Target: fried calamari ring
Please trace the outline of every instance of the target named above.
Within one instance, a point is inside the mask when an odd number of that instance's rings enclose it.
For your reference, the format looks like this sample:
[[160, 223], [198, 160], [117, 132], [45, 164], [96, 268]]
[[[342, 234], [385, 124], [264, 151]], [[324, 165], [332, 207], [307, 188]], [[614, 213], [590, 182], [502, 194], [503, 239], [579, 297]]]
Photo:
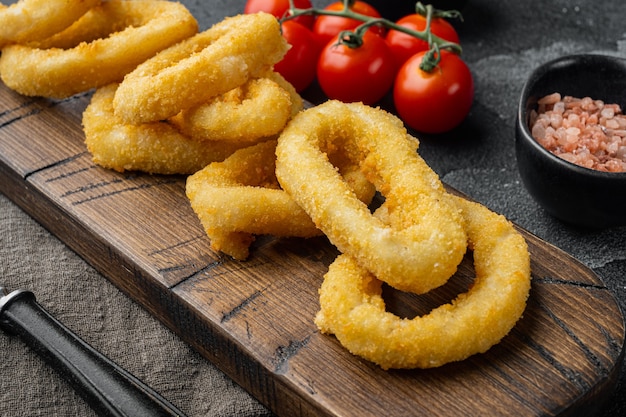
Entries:
[[427, 315], [410, 319], [403, 319], [385, 310], [385, 303], [381, 296], [381, 282], [348, 255], [340, 255], [330, 266], [320, 290], [320, 311], [314, 320], [322, 332], [335, 334], [338, 340], [352, 353], [375, 363], [384, 368], [430, 368], [465, 359], [477, 353], [484, 353], [509, 333], [523, 313], [530, 288], [530, 262], [525, 240], [504, 217], [496, 214], [479, 204], [455, 197], [463, 212], [470, 243], [473, 247], [476, 278], [471, 288], [450, 303], [436, 308]]
[[162, 174], [191, 174], [203, 168], [211, 162], [222, 160], [242, 146], [234, 143], [216, 142], [203, 142], [192, 139], [182, 134], [173, 126], [166, 122], [156, 122], [139, 125], [128, 125], [115, 117], [112, 104], [117, 85], [117, 83], [97, 89], [83, 114], [83, 124], [86, 145], [95, 163], [103, 167], [119, 171], [139, 171]]
[[[304, 110], [292, 120], [281, 134], [278, 141], [276, 169], [279, 183], [307, 213], [340, 251], [349, 254], [380, 279], [400, 290], [422, 293], [444, 284], [455, 271], [464, 256], [467, 239], [458, 207], [451, 202], [438, 177], [417, 154], [418, 141], [407, 133], [400, 120], [386, 112], [359, 103], [347, 104], [336, 101], [329, 101], [310, 109]], [[373, 217], [367, 206], [355, 198], [324, 153], [336, 148], [344, 148], [351, 160], [355, 162], [386, 199], [386, 206], [395, 220], [392, 227]]]
[[41, 40], [53, 35], [67, 28], [88, 11], [99, 4], [101, 0], [21, 0], [7, 7], [0, 3], [0, 48], [12, 43], [22, 43]]
[[203, 32], [163, 51], [139, 66], [131, 73], [126, 76], [116, 94], [114, 103], [116, 114], [129, 123], [139, 123], [165, 119], [175, 115], [181, 111], [206, 103], [210, 99], [242, 85], [251, 78], [259, 77], [268, 71], [276, 62], [280, 61], [289, 47], [281, 34], [279, 24], [274, 16], [264, 13], [237, 16], [225, 19]]
[[284, 128], [288, 120], [303, 107], [303, 103], [299, 96], [290, 93], [279, 80], [280, 75], [273, 72], [265, 77], [250, 80], [241, 86], [212, 99], [208, 103], [182, 112], [170, 119], [182, 132], [199, 140], [221, 140], [253, 143], [268, 137], [276, 135]]
[[276, 72], [273, 69], [264, 76], [275, 82], [285, 90], [289, 93], [291, 100], [292, 106], [291, 110], [290, 119], [296, 116], [304, 107], [304, 102], [302, 98], [297, 91], [294, 86], [283, 77], [280, 73]]
[[48, 40], [28, 45], [11, 45], [4, 48], [0, 57], [0, 76], [7, 86], [23, 95], [64, 98], [83, 91], [120, 81], [139, 64], [166, 48], [197, 33], [197, 21], [182, 4], [166, 1], [136, 1], [109, 0], [92, 9], [65, 31]]
[[[306, 213], [280, 188], [275, 175], [275, 155], [276, 139], [268, 141], [239, 150], [222, 162], [211, 164], [187, 178], [186, 193], [211, 242], [211, 247], [215, 250], [223, 252], [239, 260], [245, 260], [249, 255], [249, 247], [256, 235], [266, 234], [277, 236], [310, 237], [322, 235]], [[334, 154], [330, 156], [341, 169], [340, 173], [362, 201], [369, 202], [373, 197], [375, 190], [363, 175], [340, 154]]]

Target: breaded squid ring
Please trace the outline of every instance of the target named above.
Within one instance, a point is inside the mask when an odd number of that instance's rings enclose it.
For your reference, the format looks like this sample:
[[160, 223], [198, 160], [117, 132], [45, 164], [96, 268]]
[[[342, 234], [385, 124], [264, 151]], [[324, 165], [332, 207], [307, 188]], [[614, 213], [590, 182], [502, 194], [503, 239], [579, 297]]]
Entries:
[[119, 171], [140, 171], [156, 174], [191, 174], [203, 168], [211, 162], [223, 160], [242, 146], [234, 143], [216, 142], [205, 142], [194, 140], [182, 134], [173, 126], [166, 122], [156, 122], [139, 125], [127, 125], [114, 116], [112, 103], [117, 83], [97, 89], [83, 114], [83, 126], [85, 137], [85, 143], [95, 163], [103, 167]]
[[21, 0], [9, 6], [0, 4], [0, 48], [12, 43], [22, 43], [41, 40], [53, 35], [67, 28], [88, 11], [99, 4], [101, 0]]
[[303, 108], [302, 101], [294, 90], [295, 95], [290, 93], [279, 80], [280, 75], [272, 72], [266, 77], [252, 79], [241, 86], [212, 99], [207, 103], [188, 110], [184, 110], [170, 119], [182, 132], [199, 140], [218, 140], [254, 143], [265, 138], [276, 135], [281, 132], [290, 118]]
[[[214, 250], [220, 251], [240, 260], [245, 260], [249, 255], [249, 247], [255, 236], [264, 234], [277, 236], [310, 237], [322, 235], [306, 213], [280, 188], [275, 176], [275, 154], [276, 140], [270, 140], [239, 150], [222, 162], [211, 164], [187, 179], [186, 192], [192, 206], [202, 224]], [[362, 174], [341, 155], [331, 155], [341, 168], [341, 173], [361, 201], [370, 202], [375, 190]]]
[[476, 278], [471, 288], [450, 303], [436, 308], [426, 315], [410, 319], [403, 319], [385, 310], [385, 303], [381, 296], [381, 282], [348, 255], [340, 255], [330, 266], [320, 290], [320, 310], [314, 321], [322, 332], [332, 334], [352, 353], [377, 364], [383, 368], [430, 368], [465, 359], [477, 353], [484, 353], [508, 334], [524, 312], [530, 288], [530, 262], [525, 240], [504, 217], [496, 214], [479, 204], [455, 197], [463, 212], [470, 243], [473, 247]]
[[297, 115], [304, 107], [304, 102], [302, 98], [293, 85], [284, 78], [280, 73], [276, 72], [272, 69], [264, 76], [270, 79], [275, 82], [286, 91], [289, 93], [292, 105], [291, 109], [291, 113], [289, 119], [291, 119]]
[[267, 13], [256, 13], [226, 18], [209, 29], [163, 51], [139, 66], [131, 73], [126, 76], [116, 94], [114, 103], [116, 114], [129, 123], [139, 123], [166, 119], [184, 110], [206, 103], [210, 99], [242, 85], [251, 78], [259, 77], [268, 71], [276, 62], [280, 61], [289, 47], [281, 34], [279, 24], [276, 18]]
[[28, 45], [10, 45], [3, 49], [0, 58], [0, 76], [7, 86], [23, 95], [62, 98], [115, 82], [119, 82], [139, 64], [164, 49], [197, 33], [197, 21], [182, 4], [166, 1], [135, 1], [109, 0], [92, 9], [66, 30], [48, 40]]
[[[279, 183], [305, 211], [341, 252], [349, 254], [380, 279], [400, 290], [423, 293], [444, 284], [455, 271], [464, 256], [467, 240], [460, 211], [450, 200], [437, 176], [417, 154], [418, 141], [409, 135], [399, 119], [386, 112], [358, 103], [347, 104], [336, 101], [329, 101], [313, 108], [305, 110], [295, 117], [282, 132], [278, 140], [276, 169]], [[345, 148], [351, 160], [355, 162], [386, 199], [386, 206], [394, 219], [393, 226], [373, 217], [368, 208], [355, 197], [324, 154], [335, 148]]]

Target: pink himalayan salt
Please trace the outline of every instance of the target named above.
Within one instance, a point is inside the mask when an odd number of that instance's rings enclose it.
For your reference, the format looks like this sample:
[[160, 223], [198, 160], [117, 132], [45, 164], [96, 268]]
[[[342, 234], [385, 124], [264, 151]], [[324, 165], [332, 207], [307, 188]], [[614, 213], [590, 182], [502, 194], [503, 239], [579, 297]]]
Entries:
[[620, 106], [616, 104], [607, 104], [600, 100], [595, 100], [589, 97], [579, 98], [568, 96], [563, 97], [558, 93], [554, 93], [541, 98], [538, 102], [538, 111], [532, 111], [530, 117], [530, 124], [532, 136], [547, 150], [563, 159], [581, 166], [599, 171], [612, 172], [626, 172], [626, 115], [622, 115]]

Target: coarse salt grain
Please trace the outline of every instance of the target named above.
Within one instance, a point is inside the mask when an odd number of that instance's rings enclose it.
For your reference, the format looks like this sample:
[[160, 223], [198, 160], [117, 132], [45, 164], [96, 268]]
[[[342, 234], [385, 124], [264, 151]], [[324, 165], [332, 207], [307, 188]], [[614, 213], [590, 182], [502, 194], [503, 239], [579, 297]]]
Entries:
[[538, 100], [538, 110], [531, 112], [530, 120], [531, 134], [544, 148], [563, 159], [581, 166], [599, 171], [612, 172], [626, 172], [626, 115], [622, 114], [620, 106], [616, 104], [607, 104], [600, 100], [595, 100], [589, 97], [579, 98], [568, 96], [563, 97], [558, 93], [553, 93]]

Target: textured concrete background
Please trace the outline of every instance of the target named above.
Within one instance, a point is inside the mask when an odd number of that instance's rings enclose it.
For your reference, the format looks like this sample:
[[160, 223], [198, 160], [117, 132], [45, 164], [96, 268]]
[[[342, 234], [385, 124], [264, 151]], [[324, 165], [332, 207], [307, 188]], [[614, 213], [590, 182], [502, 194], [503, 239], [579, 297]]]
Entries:
[[[511, 219], [540, 237], [566, 251], [593, 269], [614, 292], [622, 307], [626, 311], [626, 227], [597, 232], [586, 232], [567, 226], [545, 214], [529, 196], [520, 181], [514, 154], [514, 122], [518, 96], [526, 77], [539, 64], [566, 54], [588, 52], [626, 56], [625, 3], [620, 0], [604, 1], [470, 0], [463, 11], [464, 22], [456, 24], [464, 50], [464, 58], [475, 76], [476, 96], [472, 111], [466, 122], [453, 133], [437, 138], [421, 136], [420, 154], [442, 177], [444, 181]], [[15, 285], [33, 290], [42, 304], [90, 343], [154, 387], [192, 416], [256, 416], [270, 414], [251, 397], [110, 284], [82, 260], [0, 194], [0, 276]], [[94, 415], [91, 410], [65, 383], [18, 340], [0, 334], [3, 376], [0, 380], [0, 415], [4, 417]], [[183, 0], [204, 28], [243, 9], [244, 0]], [[626, 382], [624, 374], [605, 416], [626, 415]], [[330, 2], [317, 0], [314, 4], [320, 6]], [[310, 97], [319, 98], [313, 91]]]

